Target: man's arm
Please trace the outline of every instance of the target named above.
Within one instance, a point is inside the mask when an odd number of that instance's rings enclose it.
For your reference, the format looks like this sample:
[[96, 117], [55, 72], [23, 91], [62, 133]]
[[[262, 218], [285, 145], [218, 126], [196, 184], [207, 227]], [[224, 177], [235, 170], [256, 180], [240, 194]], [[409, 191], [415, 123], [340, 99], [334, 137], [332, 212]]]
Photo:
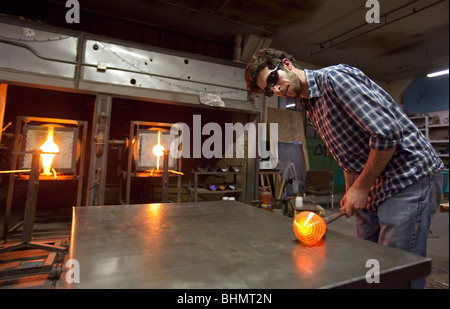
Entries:
[[384, 150], [379, 150], [371, 149], [367, 162], [362, 172], [356, 179], [353, 184], [347, 183], [347, 181], [351, 182], [353, 175], [345, 173], [346, 183], [346, 193], [341, 201], [341, 210], [346, 212], [346, 217], [350, 217], [359, 210], [365, 209], [367, 202], [370, 189], [375, 183], [376, 179], [385, 168], [391, 159], [395, 151], [395, 148]]
[[354, 174], [348, 173], [344, 171], [345, 185], [346, 192], [347, 192], [356, 180], [358, 176]]

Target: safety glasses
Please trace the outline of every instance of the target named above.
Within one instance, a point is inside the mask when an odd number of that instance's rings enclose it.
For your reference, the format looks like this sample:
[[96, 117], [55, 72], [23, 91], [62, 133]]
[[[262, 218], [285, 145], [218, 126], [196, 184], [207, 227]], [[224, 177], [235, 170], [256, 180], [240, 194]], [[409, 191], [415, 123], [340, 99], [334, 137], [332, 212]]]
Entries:
[[270, 97], [274, 96], [273, 95], [273, 91], [271, 89], [271, 87], [275, 86], [278, 82], [279, 75], [278, 72], [279, 67], [282, 62], [281, 60], [276, 67], [272, 70], [270, 72], [267, 78], [267, 84], [264, 90], [264, 92], [265, 96]]

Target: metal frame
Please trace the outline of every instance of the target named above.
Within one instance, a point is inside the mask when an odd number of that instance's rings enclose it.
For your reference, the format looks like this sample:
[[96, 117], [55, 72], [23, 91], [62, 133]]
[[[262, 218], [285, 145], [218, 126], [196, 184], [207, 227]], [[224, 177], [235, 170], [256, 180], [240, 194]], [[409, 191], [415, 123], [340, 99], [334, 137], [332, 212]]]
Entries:
[[110, 124], [112, 105], [112, 97], [108, 95], [100, 94], [96, 98], [92, 126], [90, 159], [87, 190], [86, 197], [86, 206], [104, 205], [104, 201], [106, 186], [106, 178], [109, 143]]
[[[55, 127], [54, 139], [60, 149], [60, 153], [54, 158], [52, 165], [58, 172], [65, 175], [68, 174], [75, 174], [77, 170], [77, 148], [79, 133], [79, 127]], [[42, 143], [47, 137], [47, 127], [36, 125], [25, 124], [23, 127], [21, 149], [23, 151], [34, 149], [38, 149]], [[31, 154], [29, 160], [26, 155], [20, 156], [18, 162], [18, 169], [29, 169], [31, 165]], [[64, 166], [58, 165], [58, 160], [61, 155], [70, 153], [69, 148], [72, 147], [71, 155], [72, 155], [70, 162], [66, 160]], [[57, 141], [59, 133], [63, 135], [67, 132], [73, 134], [75, 138], [69, 139], [65, 137], [59, 139], [59, 143]], [[26, 146], [29, 149], [25, 149]], [[70, 143], [66, 142], [70, 141]]]
[[21, 243], [0, 247], [0, 254], [7, 252], [16, 251], [24, 249], [37, 249], [46, 250], [50, 252], [48, 256], [45, 260], [27, 262], [31, 265], [22, 265], [22, 267], [17, 267], [12, 269], [8, 269], [0, 271], [0, 279], [4, 278], [20, 276], [27, 276], [50, 273], [51, 276], [55, 276], [57, 271], [56, 259], [65, 253], [68, 248], [61, 243], [60, 244], [49, 242], [40, 242], [32, 241], [32, 234], [34, 222], [39, 182], [39, 168], [41, 152], [35, 151], [31, 152], [21, 152], [18, 154], [30, 153], [32, 156], [31, 170], [28, 182], [27, 197], [25, 208], [23, 229]]
[[[222, 98], [229, 100], [226, 105], [245, 110], [254, 110], [252, 105], [241, 103], [248, 100], [248, 93], [243, 85], [243, 76], [244, 66], [231, 61], [225, 61], [179, 52], [175, 53], [159, 48], [149, 48], [144, 44], [133, 43], [108, 37], [97, 36], [27, 21], [21, 21], [5, 16], [0, 16], [1, 32], [4, 38], [0, 40], [0, 45], [4, 48], [11, 59], [5, 68], [0, 69], [0, 79], [10, 82], [40, 84], [93, 93], [109, 93], [120, 96], [127, 96], [147, 100], [184, 103], [200, 105], [198, 98], [199, 92], [220, 93]], [[64, 40], [51, 40], [45, 45], [27, 40], [22, 30], [23, 27], [39, 30], [43, 38], [64, 38], [71, 41], [70, 45]], [[18, 37], [23, 38], [22, 43], [9, 39]], [[151, 69], [149, 69], [148, 58], [152, 61]], [[175, 68], [168, 71], [167, 66]], [[43, 65], [46, 73], [42, 74]], [[60, 53], [54, 54], [56, 48]], [[52, 57], [44, 56], [52, 53]], [[104, 68], [99, 63], [106, 65]]]
[[[23, 134], [23, 130], [24, 124], [32, 122], [43, 123], [49, 123], [70, 125], [74, 125], [83, 129], [79, 131], [81, 135], [80, 152], [80, 156], [78, 164], [78, 173], [75, 172], [73, 175], [65, 175], [59, 179], [68, 180], [78, 180], [77, 193], [76, 206], [81, 206], [81, 201], [83, 189], [84, 164], [87, 130], [88, 121], [82, 121], [63, 119], [26, 116], [19, 116], [17, 119], [12, 155], [11, 170], [9, 182], [5, 215], [2, 239], [6, 239], [8, 232], [9, 222], [15, 181], [17, 177], [16, 173], [17, 169], [19, 155], [22, 155], [28, 152], [20, 151], [20, 140]], [[47, 179], [53, 181], [58, 181], [58, 179], [55, 180]]]
[[[131, 121], [130, 126], [130, 130], [128, 150], [127, 164], [126, 179], [126, 189], [125, 204], [130, 204], [130, 198], [131, 178], [134, 177], [143, 177], [143, 176], [139, 174], [133, 166], [133, 149], [134, 145], [133, 142], [137, 136], [140, 128], [143, 127], [155, 127], [166, 128], [170, 129], [173, 124], [155, 122], [137, 121]], [[181, 175], [177, 174], [175, 175], [166, 175], [166, 177], [173, 176], [177, 177], [177, 201], [179, 204], [181, 197]], [[164, 176], [165, 175], [160, 175], [163, 179], [162, 178], [163, 200], [165, 195], [167, 195], [167, 190], [168, 180], [164, 181]], [[182, 166], [182, 161], [180, 157], [177, 161], [177, 171], [181, 172]], [[164, 160], [167, 164], [168, 156], [169, 155], [165, 155]], [[143, 175], [145, 177], [149, 177], [149, 175]], [[164, 171], [168, 168], [164, 167]]]

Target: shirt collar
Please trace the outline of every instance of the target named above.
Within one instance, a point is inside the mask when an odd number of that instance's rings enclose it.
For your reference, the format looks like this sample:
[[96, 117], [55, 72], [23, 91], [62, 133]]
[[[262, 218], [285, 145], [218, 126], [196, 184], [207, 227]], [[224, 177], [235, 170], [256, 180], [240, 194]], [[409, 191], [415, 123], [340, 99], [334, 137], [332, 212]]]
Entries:
[[314, 98], [321, 97], [322, 93], [317, 82], [316, 77], [313, 70], [310, 70], [304, 69], [306, 81], [306, 85], [308, 89], [308, 91], [309, 99], [301, 99], [301, 102], [306, 110], [309, 110], [311, 105], [311, 99]]

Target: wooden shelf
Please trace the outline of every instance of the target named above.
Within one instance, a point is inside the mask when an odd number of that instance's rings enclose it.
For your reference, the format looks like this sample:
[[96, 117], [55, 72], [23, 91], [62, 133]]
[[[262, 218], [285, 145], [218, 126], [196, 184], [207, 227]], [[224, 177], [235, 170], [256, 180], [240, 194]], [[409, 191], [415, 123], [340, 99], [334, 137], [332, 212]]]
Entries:
[[449, 142], [448, 135], [449, 124], [432, 124], [430, 120], [430, 116], [424, 115], [420, 116], [415, 116], [409, 117], [413, 122], [420, 130], [430, 142], [437, 152], [439, 157], [443, 160], [445, 165], [448, 166], [449, 162], [449, 154], [442, 153], [448, 151]]
[[[200, 195], [208, 194], [211, 195], [240, 194], [243, 190], [240, 188], [220, 190], [210, 190], [205, 188], [203, 183], [199, 185], [199, 176], [210, 176], [221, 177], [226, 178], [222, 181], [212, 182], [209, 183], [225, 184], [228, 185], [237, 183], [236, 176], [241, 172], [229, 171], [224, 172], [220, 171], [213, 172], [215, 171], [191, 171], [190, 173], [188, 190], [189, 188], [189, 201], [192, 192], [194, 196], [194, 202], [197, 202], [199, 194]], [[227, 180], [225, 179], [230, 176], [232, 176], [232, 181]], [[193, 181], [190, 179], [193, 178]]]
[[[242, 189], [238, 188], [234, 189], [218, 190], [211, 190], [203, 188], [199, 187], [201, 188], [197, 188], [197, 194], [221, 194], [234, 193], [238, 193], [242, 192]], [[190, 191], [193, 192], [195, 191], [195, 188], [189, 188]]]

